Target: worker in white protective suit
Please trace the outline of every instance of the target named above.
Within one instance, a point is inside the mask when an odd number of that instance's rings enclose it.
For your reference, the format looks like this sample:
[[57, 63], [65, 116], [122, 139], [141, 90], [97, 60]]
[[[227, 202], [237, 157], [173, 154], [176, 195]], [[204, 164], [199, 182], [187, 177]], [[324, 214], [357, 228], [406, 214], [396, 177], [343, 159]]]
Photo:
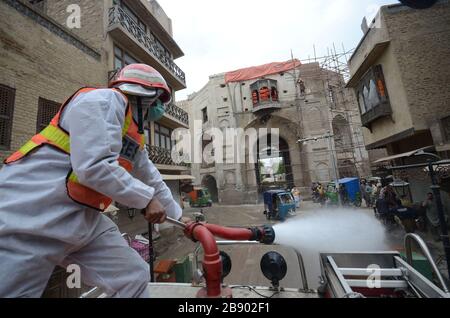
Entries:
[[168, 216], [180, 220], [183, 212], [151, 161], [145, 148], [145, 139], [143, 129], [144, 119], [157, 120], [164, 114], [164, 103], [170, 102], [171, 96], [170, 90], [162, 76], [150, 66], [142, 64], [133, 64], [122, 69], [107, 89], [84, 88], [77, 92], [63, 104], [59, 113], [55, 116], [50, 125], [5, 161], [5, 165], [0, 173], [0, 297], [40, 297], [56, 265], [64, 267], [74, 264], [80, 267], [82, 281], [89, 286], [99, 286], [109, 297], [148, 297], [149, 266], [134, 250], [129, 247], [114, 223], [101, 213], [114, 201], [132, 208], [146, 210], [145, 218], [151, 223], [161, 224]]

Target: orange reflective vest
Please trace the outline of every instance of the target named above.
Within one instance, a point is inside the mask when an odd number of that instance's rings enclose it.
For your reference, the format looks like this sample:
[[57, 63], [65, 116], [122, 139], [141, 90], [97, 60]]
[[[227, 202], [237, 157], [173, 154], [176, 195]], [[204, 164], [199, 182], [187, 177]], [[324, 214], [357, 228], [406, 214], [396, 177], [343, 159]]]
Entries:
[[[90, 92], [96, 90], [96, 88], [82, 88], [69, 98], [62, 106], [59, 111], [48, 126], [43, 131], [36, 135], [18, 151], [5, 160], [6, 165], [18, 162], [29, 154], [43, 146], [48, 145], [70, 155], [70, 134], [60, 126], [60, 118], [66, 106], [76, 97], [80, 94]], [[112, 202], [112, 199], [100, 193], [81, 184], [72, 168], [67, 177], [66, 183], [68, 196], [75, 202], [100, 211], [105, 211]], [[120, 165], [129, 172], [133, 170], [133, 163], [130, 157], [130, 152], [137, 152], [138, 149], [142, 150], [145, 145], [145, 135], [139, 134], [137, 125], [133, 119], [131, 108], [127, 100], [127, 107], [125, 121], [122, 134], [123, 140], [122, 152], [118, 160]]]

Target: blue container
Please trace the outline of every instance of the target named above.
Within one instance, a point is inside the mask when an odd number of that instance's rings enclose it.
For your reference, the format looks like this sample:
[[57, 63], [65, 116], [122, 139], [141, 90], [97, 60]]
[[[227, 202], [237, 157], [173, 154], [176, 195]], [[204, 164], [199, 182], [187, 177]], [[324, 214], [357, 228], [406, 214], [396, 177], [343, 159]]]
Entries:
[[349, 197], [352, 202], [353, 200], [353, 202], [357, 200], [357, 196], [360, 191], [360, 182], [358, 178], [344, 178], [339, 180], [339, 184], [344, 186]]

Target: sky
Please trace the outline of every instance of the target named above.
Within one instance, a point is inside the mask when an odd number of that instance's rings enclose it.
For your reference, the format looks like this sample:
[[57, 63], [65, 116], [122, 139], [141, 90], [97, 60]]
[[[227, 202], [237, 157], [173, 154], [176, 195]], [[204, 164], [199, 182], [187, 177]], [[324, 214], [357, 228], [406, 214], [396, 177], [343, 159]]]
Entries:
[[314, 45], [318, 56], [327, 55], [327, 47], [332, 48], [334, 43], [337, 51], [348, 50], [356, 47], [362, 37], [361, 24], [365, 16], [370, 21], [375, 15], [381, 5], [397, 3], [397, 0], [188, 0], [157, 0], [168, 16], [172, 19], [174, 38], [186, 55], [176, 60], [176, 64], [186, 73], [187, 89], [177, 92], [176, 98], [178, 101], [186, 99], [188, 95], [199, 90], [207, 84], [210, 75], [231, 71], [242, 68], [274, 62], [281, 62], [291, 59], [291, 49], [295, 58], [304, 59], [314, 56]]

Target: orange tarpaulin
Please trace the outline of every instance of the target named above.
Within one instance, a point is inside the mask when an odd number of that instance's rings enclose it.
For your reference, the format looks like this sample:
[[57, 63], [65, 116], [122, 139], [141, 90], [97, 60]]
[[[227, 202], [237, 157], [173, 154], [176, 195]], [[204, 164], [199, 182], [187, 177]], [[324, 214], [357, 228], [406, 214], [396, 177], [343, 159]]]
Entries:
[[288, 71], [298, 67], [302, 64], [299, 60], [295, 59], [296, 60], [292, 60], [284, 62], [279, 62], [271, 63], [263, 65], [240, 69], [238, 70], [226, 73], [225, 78], [226, 83], [243, 81], [255, 79], [265, 76], [279, 73]]

